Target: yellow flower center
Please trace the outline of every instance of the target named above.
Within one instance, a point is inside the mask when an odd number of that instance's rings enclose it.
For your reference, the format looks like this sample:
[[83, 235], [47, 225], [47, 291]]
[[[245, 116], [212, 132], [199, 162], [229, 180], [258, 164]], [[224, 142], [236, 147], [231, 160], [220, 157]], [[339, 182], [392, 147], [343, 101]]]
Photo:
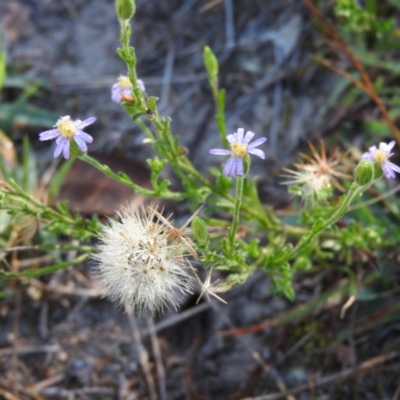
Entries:
[[233, 143], [235, 144], [231, 144], [231, 151], [233, 156], [239, 158], [244, 158], [247, 154], [247, 146], [246, 144], [238, 143]]
[[387, 161], [387, 155], [385, 151], [381, 150], [377, 150], [374, 155], [374, 157], [375, 161], [379, 164], [383, 164], [382, 163]]
[[56, 125], [57, 128], [63, 136], [69, 139], [69, 138], [73, 137], [76, 132], [76, 127], [74, 123], [71, 119], [70, 117], [63, 117], [61, 118], [60, 118]]
[[133, 89], [133, 87], [128, 77], [126, 76], [121, 76], [118, 78], [118, 82], [121, 88], [124, 89]]

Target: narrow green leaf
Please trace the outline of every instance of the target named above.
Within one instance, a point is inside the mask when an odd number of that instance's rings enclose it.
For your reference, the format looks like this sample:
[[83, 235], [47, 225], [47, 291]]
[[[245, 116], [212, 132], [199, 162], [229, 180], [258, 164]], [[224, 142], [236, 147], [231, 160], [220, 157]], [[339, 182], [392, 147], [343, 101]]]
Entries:
[[71, 266], [78, 265], [85, 261], [88, 258], [88, 254], [84, 254], [72, 261], [63, 262], [47, 267], [36, 269], [31, 269], [21, 272], [11, 272], [0, 270], [0, 280], [17, 279], [26, 278], [30, 278], [42, 276], [60, 270], [65, 269]]
[[65, 180], [67, 175], [71, 168], [75, 160], [75, 157], [71, 157], [71, 158], [62, 163], [60, 167], [57, 170], [54, 176], [51, 181], [49, 188], [49, 194], [51, 198], [54, 198], [59, 192], [61, 187]]
[[[5, 53], [1, 48], [0, 51], [0, 90], [2, 89], [6, 76], [6, 58]], [[0, 35], [0, 44], [2, 40], [2, 39]]]
[[148, 99], [148, 106], [149, 108], [152, 112], [156, 112], [157, 110], [157, 102], [158, 98], [154, 96], [150, 96]]

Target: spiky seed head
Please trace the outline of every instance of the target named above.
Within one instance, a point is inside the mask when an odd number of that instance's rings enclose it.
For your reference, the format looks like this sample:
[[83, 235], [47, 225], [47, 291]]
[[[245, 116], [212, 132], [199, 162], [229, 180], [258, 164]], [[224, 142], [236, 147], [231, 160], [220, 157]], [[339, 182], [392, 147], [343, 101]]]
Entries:
[[106, 291], [106, 295], [120, 304], [128, 303], [139, 315], [153, 314], [158, 311], [162, 311], [167, 305], [177, 309], [182, 295], [190, 293], [194, 280], [190, 273], [190, 268], [182, 255], [181, 244], [172, 242], [168, 239], [165, 227], [159, 220], [156, 210], [152, 209], [147, 214], [143, 208], [138, 210], [133, 206], [129, 206], [119, 213], [120, 221], [111, 220], [108, 225], [103, 225], [102, 230], [99, 236], [101, 243], [98, 248], [98, 252], [92, 257], [98, 261], [96, 273], [101, 280], [101, 284]]
[[304, 201], [310, 203], [311, 206], [315, 206], [315, 203], [324, 203], [332, 194], [335, 187], [344, 192], [343, 187], [338, 179], [351, 179], [351, 176], [344, 172], [349, 169], [349, 165], [343, 163], [345, 156], [336, 149], [328, 157], [324, 142], [321, 140], [319, 152], [311, 142], [309, 145], [312, 156], [303, 153], [299, 153], [304, 162], [294, 164], [295, 169], [285, 169], [285, 174], [281, 175], [287, 179], [283, 184], [290, 186], [290, 193], [301, 196]]

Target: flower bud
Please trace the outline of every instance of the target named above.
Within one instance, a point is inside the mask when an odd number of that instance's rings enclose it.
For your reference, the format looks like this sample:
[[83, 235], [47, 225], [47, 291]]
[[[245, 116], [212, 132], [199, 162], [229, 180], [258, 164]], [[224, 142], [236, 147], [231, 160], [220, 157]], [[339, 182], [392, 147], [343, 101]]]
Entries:
[[203, 52], [203, 56], [204, 62], [207, 72], [212, 79], [215, 79], [218, 75], [219, 68], [217, 59], [210, 47], [206, 46], [205, 47]]
[[369, 184], [374, 178], [374, 165], [371, 161], [367, 160], [361, 160], [357, 166], [356, 166], [354, 175], [356, 183], [362, 186]]
[[192, 222], [191, 225], [193, 235], [196, 241], [202, 246], [207, 246], [209, 242], [209, 238], [208, 229], [206, 224], [204, 220], [199, 217], [195, 217]]
[[178, 153], [180, 157], [181, 156], [188, 154], [189, 150], [185, 147], [184, 146], [180, 146], [178, 149]]
[[116, 11], [117, 17], [121, 20], [128, 20], [132, 18], [135, 12], [136, 8], [134, 0], [116, 0]]
[[147, 159], [147, 162], [152, 172], [153, 173], [157, 175], [160, 174], [166, 163], [166, 160], [161, 160], [156, 156], [152, 159]]

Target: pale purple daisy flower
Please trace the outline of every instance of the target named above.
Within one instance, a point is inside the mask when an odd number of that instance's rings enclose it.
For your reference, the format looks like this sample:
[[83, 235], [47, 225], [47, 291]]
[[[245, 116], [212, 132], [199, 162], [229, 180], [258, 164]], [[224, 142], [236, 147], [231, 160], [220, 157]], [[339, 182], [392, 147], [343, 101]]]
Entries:
[[248, 130], [244, 136], [244, 128], [239, 128], [235, 133], [227, 136], [227, 139], [230, 144], [231, 150], [221, 149], [213, 149], [209, 151], [211, 154], [218, 155], [230, 155], [224, 168], [223, 175], [234, 177], [243, 176], [244, 174], [243, 158], [247, 156], [247, 154], [253, 154], [265, 160], [265, 153], [261, 150], [254, 148], [265, 142], [268, 138], [262, 137], [250, 144], [249, 143], [256, 134]]
[[[116, 103], [120, 104], [122, 100], [121, 94], [122, 95], [131, 96], [133, 91], [133, 87], [129, 77], [125, 76], [120, 76], [117, 82], [112, 85], [111, 92], [111, 99]], [[139, 79], [137, 81], [139, 87], [142, 92], [145, 92], [145, 86], [143, 81]]]
[[382, 142], [379, 145], [379, 149], [375, 146], [370, 147], [368, 151], [362, 155], [362, 159], [368, 160], [372, 162], [372, 163], [376, 163], [380, 165], [384, 174], [387, 179], [394, 178], [396, 177], [395, 172], [400, 173], [400, 167], [387, 160], [395, 153], [391, 152], [396, 143], [393, 139], [389, 144]]
[[54, 126], [56, 129], [45, 131], [39, 134], [39, 140], [43, 141], [47, 140], [56, 139], [56, 147], [53, 156], [55, 158], [59, 156], [62, 152], [65, 159], [68, 159], [70, 155], [70, 142], [73, 138], [82, 152], [87, 152], [87, 143], [91, 143], [94, 139], [89, 134], [85, 133], [82, 129], [96, 121], [96, 117], [91, 117], [83, 121], [79, 120], [80, 119], [73, 121], [70, 116], [60, 117]]

